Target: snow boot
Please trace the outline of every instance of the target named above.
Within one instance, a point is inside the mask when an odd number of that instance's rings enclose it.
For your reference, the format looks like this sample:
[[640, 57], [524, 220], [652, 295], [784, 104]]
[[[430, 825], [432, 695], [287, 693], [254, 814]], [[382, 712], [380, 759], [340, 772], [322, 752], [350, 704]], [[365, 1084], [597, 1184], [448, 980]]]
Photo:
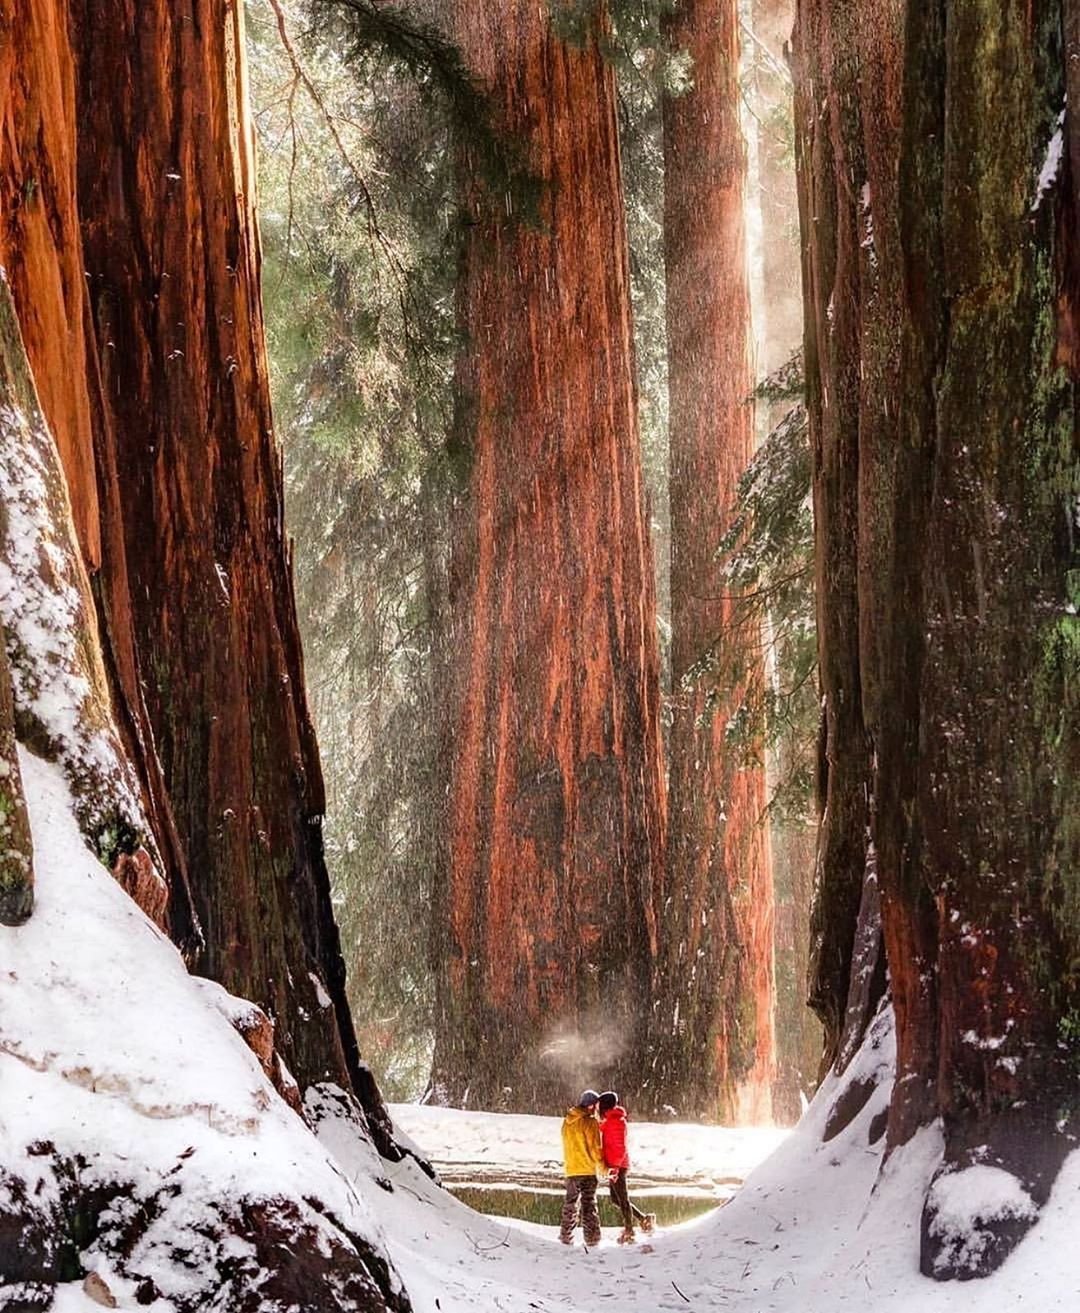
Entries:
[[631, 1228], [627, 1228], [622, 1231], [618, 1238], [618, 1244], [630, 1244], [635, 1243], [636, 1239], [635, 1232]]
[[648, 1213], [640, 1222], [641, 1230], [647, 1235], [651, 1235], [654, 1233], [656, 1224], [656, 1215], [652, 1213]]

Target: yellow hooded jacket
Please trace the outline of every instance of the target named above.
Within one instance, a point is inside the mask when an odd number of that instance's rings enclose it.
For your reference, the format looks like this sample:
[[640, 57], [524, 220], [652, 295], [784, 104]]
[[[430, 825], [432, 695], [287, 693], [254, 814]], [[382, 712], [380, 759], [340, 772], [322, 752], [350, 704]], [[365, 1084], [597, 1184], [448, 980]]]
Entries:
[[579, 1107], [570, 1107], [562, 1125], [562, 1138], [565, 1176], [593, 1176], [603, 1165], [603, 1155], [599, 1123], [596, 1117]]

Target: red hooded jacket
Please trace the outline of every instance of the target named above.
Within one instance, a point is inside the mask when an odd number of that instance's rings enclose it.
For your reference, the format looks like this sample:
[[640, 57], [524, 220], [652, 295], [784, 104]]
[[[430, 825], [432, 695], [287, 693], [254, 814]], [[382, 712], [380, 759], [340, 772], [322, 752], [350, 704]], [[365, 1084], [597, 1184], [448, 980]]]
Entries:
[[625, 1108], [617, 1104], [601, 1118], [600, 1130], [605, 1163], [608, 1168], [630, 1168], [630, 1162], [627, 1150], [627, 1114]]

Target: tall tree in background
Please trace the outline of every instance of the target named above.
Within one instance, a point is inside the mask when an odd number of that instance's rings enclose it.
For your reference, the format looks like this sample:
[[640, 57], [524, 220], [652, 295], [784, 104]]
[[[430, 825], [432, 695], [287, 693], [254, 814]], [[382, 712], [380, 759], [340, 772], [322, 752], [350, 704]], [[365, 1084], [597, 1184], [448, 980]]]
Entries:
[[528, 0], [457, 0], [452, 27], [468, 67], [491, 92], [496, 121], [522, 148], [543, 189], [538, 223], [512, 216], [513, 197], [483, 193], [468, 149], [465, 160], [470, 220], [462, 268], [459, 456], [465, 480], [450, 578], [454, 662], [450, 714], [451, 786], [446, 880], [436, 911], [438, 971], [435, 1076], [438, 1095], [454, 1103], [555, 1109], [583, 1078], [611, 1082], [640, 1068], [654, 939], [652, 911], [662, 856], [663, 819], [654, 587], [640, 471], [627, 260], [613, 74], [589, 29], [579, 46], [559, 39], [544, 8]]
[[[822, 567], [819, 598], [827, 780], [817, 997], [840, 1056], [866, 1015], [857, 977], [845, 978], [858, 924], [864, 947], [874, 944], [877, 883], [897, 1028], [897, 1070], [887, 1129], [893, 1148], [940, 1117], [945, 1151], [922, 1210], [922, 1271], [938, 1278], [974, 1276], [995, 1268], [1035, 1220], [1076, 1133], [1080, 828], [1080, 666], [1077, 396], [1079, 134], [1072, 108], [1079, 94], [1080, 15], [1073, 3], [987, 7], [950, 0], [937, 7], [887, 0], [854, 10], [833, 0], [801, 0], [797, 28], [799, 159], [807, 307], [806, 357]], [[960, 1243], [949, 1223], [948, 1196], [959, 1187], [979, 1220], [979, 1244]]]
[[[307, 709], [282, 522], [280, 458], [273, 439], [264, 357], [241, 12], [222, 0], [202, 0], [188, 13], [163, 4], [93, 6], [77, 1], [28, 6], [7, 0], [0, 68], [4, 131], [0, 177], [5, 222], [1, 246], [31, 367], [63, 459], [82, 552], [92, 572], [104, 657], [126, 742], [138, 765], [158, 844], [173, 882], [173, 932], [206, 972], [275, 1017], [277, 1052], [303, 1085], [326, 1079], [357, 1088], [382, 1148], [394, 1152], [385, 1111], [356, 1052], [321, 846], [322, 781]], [[189, 874], [197, 916], [180, 897]]]
[[[767, 655], [770, 758], [770, 844], [775, 904], [776, 1020], [777, 1075], [773, 1108], [779, 1120], [795, 1121], [801, 1113], [801, 1097], [813, 1089], [821, 1059], [821, 1026], [807, 1004], [809, 930], [816, 843], [811, 767], [818, 714], [817, 690], [809, 669], [813, 662], [813, 574], [806, 561], [785, 554], [771, 580], [752, 579], [766, 613], [762, 622], [769, 638]], [[786, 56], [794, 18], [794, 0], [755, 0], [750, 14], [751, 39], [747, 48], [751, 112], [746, 121], [753, 145], [750, 201], [759, 225], [758, 282], [752, 286], [758, 378], [769, 380], [758, 392], [756, 423], [761, 472], [773, 489], [790, 488], [799, 504], [784, 507], [783, 529], [809, 519], [802, 507], [805, 491], [786, 476], [809, 468], [805, 421], [792, 423], [791, 406], [802, 401], [802, 380], [789, 365], [802, 346], [802, 307], [791, 78]], [[756, 508], [751, 532], [773, 519], [773, 505]], [[800, 602], [798, 618], [784, 605], [789, 598]]]
[[727, 595], [715, 557], [732, 516], [738, 481], [754, 450], [754, 429], [744, 214], [746, 161], [740, 118], [738, 7], [734, 0], [686, 0], [667, 25], [670, 43], [691, 55], [693, 87], [664, 102], [664, 220], [670, 411], [672, 722], [670, 738], [670, 801], [652, 1098], [675, 1106], [681, 1115], [759, 1120], [770, 1118], [774, 1065], [773, 901], [764, 813], [766, 797], [763, 763], [746, 759], [730, 742], [729, 721], [742, 696], [727, 688], [726, 670], [736, 664], [762, 679], [761, 635], [739, 619], [737, 597]]

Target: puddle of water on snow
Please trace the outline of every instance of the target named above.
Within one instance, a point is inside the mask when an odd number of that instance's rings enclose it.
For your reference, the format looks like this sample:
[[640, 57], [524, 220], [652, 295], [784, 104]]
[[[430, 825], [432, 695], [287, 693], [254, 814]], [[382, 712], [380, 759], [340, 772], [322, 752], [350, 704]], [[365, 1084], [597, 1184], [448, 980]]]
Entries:
[[[493, 1216], [510, 1217], [544, 1225], [559, 1226], [564, 1193], [563, 1189], [523, 1188], [512, 1186], [484, 1185], [447, 1182], [447, 1188], [462, 1202], [479, 1212]], [[727, 1202], [726, 1198], [714, 1195], [662, 1192], [644, 1189], [635, 1191], [631, 1185], [630, 1194], [632, 1200], [642, 1211], [656, 1213], [658, 1227], [670, 1226], [702, 1216]], [[621, 1216], [608, 1198], [606, 1186], [597, 1192], [602, 1226], [621, 1226]]]

